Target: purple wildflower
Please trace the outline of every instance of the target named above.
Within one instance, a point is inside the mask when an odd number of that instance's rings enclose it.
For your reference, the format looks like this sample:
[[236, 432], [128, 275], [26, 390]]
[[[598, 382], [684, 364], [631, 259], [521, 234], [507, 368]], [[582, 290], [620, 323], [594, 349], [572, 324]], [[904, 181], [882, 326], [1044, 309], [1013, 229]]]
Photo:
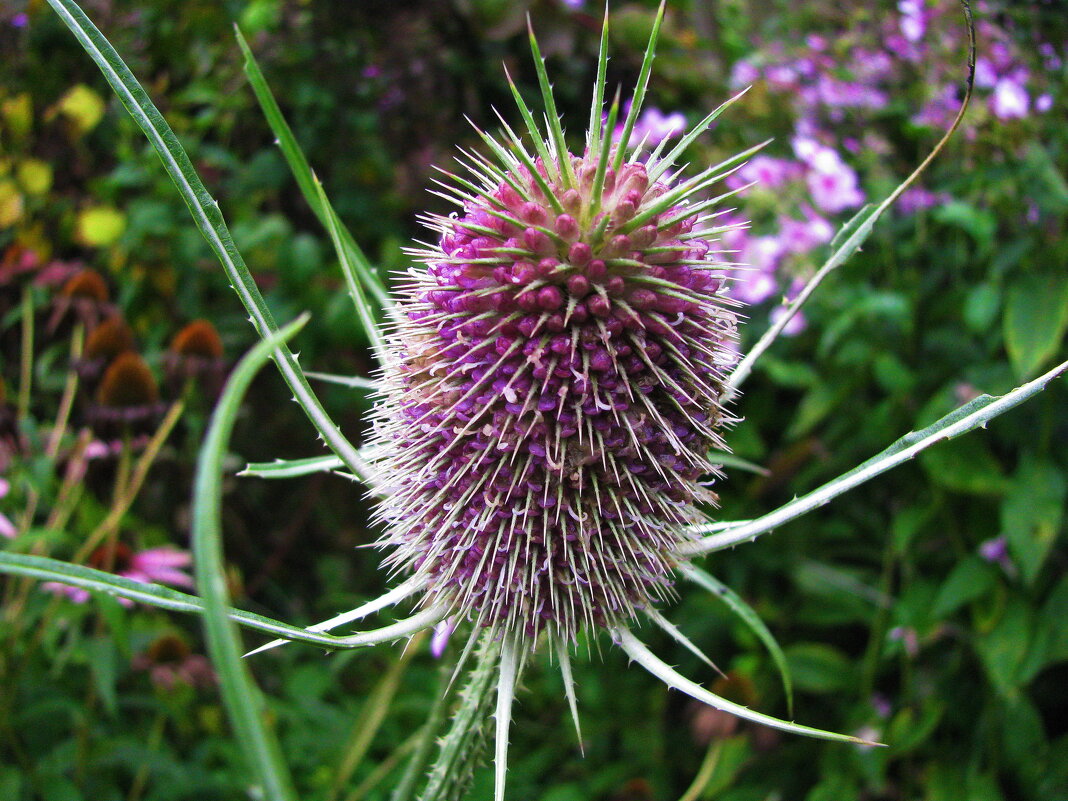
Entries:
[[761, 75], [759, 69], [749, 61], [743, 59], [734, 64], [731, 71], [729, 81], [731, 88], [738, 89], [751, 85], [760, 79]]
[[786, 217], [780, 218], [780, 231], [778, 240], [784, 252], [800, 254], [806, 253], [831, 240], [834, 234], [834, 229], [828, 221], [806, 206], [803, 209], [806, 219], [802, 221]]
[[[643, 143], [647, 146], [654, 147], [667, 139], [678, 136], [685, 132], [687, 126], [685, 116], [680, 112], [665, 114], [659, 108], [651, 107], [644, 110], [637, 119], [627, 145], [631, 147], [635, 147]], [[613, 134], [616, 139], [622, 136], [623, 126], [619, 124]], [[629, 112], [630, 102], [625, 107], [625, 111]]]
[[998, 78], [997, 72], [990, 60], [984, 57], [977, 57], [975, 64], [975, 71], [974, 82], [976, 87], [983, 88], [992, 88], [996, 85]]
[[762, 155], [758, 155], [725, 180], [728, 187], [736, 189], [754, 182], [761, 188], [774, 189], [789, 181], [800, 177], [802, 173], [802, 165], [787, 159], [778, 158]]
[[926, 32], [928, 20], [928, 14], [924, 7], [924, 0], [899, 0], [898, 8], [902, 15], [899, 22], [902, 35], [910, 42], [916, 42], [923, 38]]
[[809, 168], [806, 177], [807, 186], [814, 202], [822, 210], [831, 213], [835, 213], [861, 205], [864, 201], [864, 195], [859, 189], [857, 176], [854, 170], [844, 162], [836, 151], [808, 138], [796, 138], [794, 142], [795, 153]]
[[[17, 528], [6, 515], [0, 513], [0, 536], [11, 539], [17, 535]], [[4, 498], [10, 491], [10, 484], [6, 479], [0, 478], [0, 499]]]
[[1017, 119], [1027, 116], [1030, 103], [1029, 95], [1019, 79], [1015, 76], [1007, 76], [997, 80], [990, 103], [991, 112], [1001, 120]]
[[897, 207], [900, 212], [907, 215], [939, 205], [947, 203], [951, 199], [949, 195], [943, 192], [935, 193], [923, 187], [912, 187], [901, 194], [898, 200]]
[[1016, 575], [1017, 569], [1009, 554], [1007, 541], [1004, 535], [984, 541], [978, 548], [979, 555], [988, 562], [998, 564], [1006, 574], [1011, 577]]

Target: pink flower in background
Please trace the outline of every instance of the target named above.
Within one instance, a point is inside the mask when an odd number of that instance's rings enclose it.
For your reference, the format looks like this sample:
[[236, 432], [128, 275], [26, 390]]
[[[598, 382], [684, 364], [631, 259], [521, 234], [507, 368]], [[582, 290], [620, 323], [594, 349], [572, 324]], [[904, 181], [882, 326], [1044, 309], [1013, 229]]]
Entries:
[[[101, 569], [107, 569], [116, 574], [144, 584], [157, 583], [189, 588], [194, 586], [193, 580], [183, 569], [191, 565], [192, 557], [188, 551], [166, 546], [135, 552], [123, 543], [117, 543], [113, 546], [102, 546], [92, 553], [87, 561], [89, 566]], [[57, 582], [47, 582], [41, 586], [48, 591], [65, 595], [76, 603], [85, 603], [90, 597], [88, 590]], [[120, 602], [129, 607], [133, 602], [120, 598]]]
[[996, 83], [990, 105], [993, 114], [1003, 120], [1021, 118], [1027, 115], [1030, 103], [1030, 97], [1018, 77], [1014, 76], [1000, 78]]
[[1017, 568], [1009, 555], [1007, 541], [1003, 535], [995, 538], [987, 540], [980, 544], [978, 552], [981, 557], [988, 562], [998, 564], [1007, 575], [1011, 577], [1016, 575]]
[[956, 113], [959, 103], [957, 88], [953, 85], [945, 85], [931, 98], [927, 102], [921, 111], [913, 117], [913, 121], [917, 124], [931, 127], [944, 128], [950, 123]]
[[998, 78], [997, 73], [989, 59], [982, 57], [977, 57], [975, 65], [975, 75], [974, 82], [976, 87], [983, 88], [992, 88], [996, 85]]
[[813, 200], [820, 209], [826, 212], [835, 213], [861, 205], [864, 201], [864, 196], [859, 187], [856, 172], [842, 160], [836, 151], [808, 138], [795, 138], [794, 143], [795, 153], [809, 168], [806, 178], [806, 182]]
[[739, 89], [751, 85], [760, 79], [760, 71], [750, 62], [744, 59], [735, 63], [731, 71], [729, 82], [731, 87], [735, 89]]
[[910, 214], [949, 202], [952, 198], [946, 193], [934, 193], [922, 187], [912, 187], [904, 192], [898, 200], [897, 207], [901, 213]]
[[1035, 101], [1034, 108], [1037, 113], [1044, 113], [1050, 110], [1053, 104], [1053, 99], [1051, 95], [1047, 93], [1039, 96]]
[[669, 138], [681, 135], [686, 129], [686, 119], [682, 113], [676, 112], [665, 115], [661, 110], [654, 107], [650, 107], [643, 111], [636, 122], [629, 142], [630, 146], [636, 146], [644, 140], [647, 146], [654, 146]]
[[808, 252], [823, 244], [827, 243], [833, 238], [834, 230], [831, 224], [808, 206], [802, 208], [807, 218], [803, 221], [787, 217], [780, 217], [780, 232], [778, 240], [784, 252], [799, 254]]
[[[0, 512], [0, 536], [11, 539], [17, 535], [17, 529], [8, 517]], [[0, 478], [0, 498], [6, 497], [10, 490], [10, 484], [6, 479]]]
[[776, 188], [789, 181], [800, 177], [802, 173], [802, 165], [789, 160], [761, 155], [757, 155], [735, 173], [727, 177], [725, 181], [728, 188], [736, 189], [751, 183], [756, 182], [760, 188]]
[[902, 15], [899, 22], [902, 35], [910, 42], [916, 42], [923, 38], [927, 28], [928, 16], [923, 0], [899, 0], [898, 9]]
[[[783, 336], [795, 336], [804, 331], [807, 327], [807, 321], [802, 311], [799, 311], [791, 317], [782, 330]], [[780, 305], [772, 310], [770, 316], [772, 323], [778, 322], [786, 313], [786, 305]]]
[[[772, 324], [776, 323], [787, 314], [787, 304], [795, 298], [802, 290], [805, 282], [799, 279], [794, 279], [782, 303], [771, 311], [770, 317]], [[807, 321], [803, 312], [799, 311], [791, 317], [782, 330], [782, 334], [786, 336], [794, 336], [804, 331], [807, 327]]]

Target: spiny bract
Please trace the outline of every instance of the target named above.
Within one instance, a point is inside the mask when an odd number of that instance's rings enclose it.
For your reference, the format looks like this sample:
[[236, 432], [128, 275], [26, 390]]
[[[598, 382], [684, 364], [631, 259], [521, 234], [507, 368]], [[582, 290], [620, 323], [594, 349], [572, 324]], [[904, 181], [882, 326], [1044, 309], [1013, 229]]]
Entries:
[[532, 643], [543, 630], [559, 641], [571, 641], [580, 627], [618, 626], [668, 593], [684, 525], [704, 520], [697, 507], [716, 500], [701, 481], [717, 474], [709, 450], [724, 446], [717, 431], [728, 418], [719, 403], [737, 320], [724, 293], [731, 260], [718, 248], [720, 198], [694, 200], [739, 165], [744, 155], [685, 180], [668, 176], [674, 162], [719, 111], [705, 120], [671, 152], [624, 147], [634, 127], [649, 71], [644, 71], [620, 136], [613, 134], [619, 99], [603, 121], [597, 96], [583, 155], [569, 154], [542, 68], [549, 137], [543, 140], [519, 94], [515, 95], [534, 140], [532, 152], [505, 123], [502, 144], [483, 134], [493, 158], [465, 153], [466, 177], [449, 174], [444, 194], [463, 209], [457, 214], [424, 218], [439, 241], [414, 252], [426, 267], [412, 270], [401, 290], [400, 319], [391, 336], [383, 399], [376, 410], [377, 486], [391, 563], [422, 577], [429, 605]]

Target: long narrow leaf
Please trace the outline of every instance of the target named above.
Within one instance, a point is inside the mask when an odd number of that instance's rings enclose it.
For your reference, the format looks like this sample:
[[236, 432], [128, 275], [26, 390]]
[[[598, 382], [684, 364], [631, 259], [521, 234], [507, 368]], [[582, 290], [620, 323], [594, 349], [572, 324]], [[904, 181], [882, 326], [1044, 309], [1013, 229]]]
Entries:
[[657, 657], [627, 629], [619, 628], [613, 630], [614, 637], [629, 657], [673, 689], [678, 690], [703, 703], [741, 718], [786, 732], [821, 739], [874, 746], [879, 744], [862, 738], [818, 729], [778, 719], [735, 703], [714, 694], [680, 674]]
[[[245, 59], [244, 69], [254, 93], [287, 163], [305, 199], [324, 227], [328, 228], [328, 216], [316, 190], [312, 170], [272, 93], [250, 47], [238, 28], [234, 26], [236, 37]], [[340, 225], [340, 237], [344, 248], [362, 283], [383, 309], [391, 310], [394, 305], [384, 286], [380, 276], [357, 244], [348, 229]]]
[[293, 460], [278, 460], [274, 462], [258, 463], [250, 463], [237, 475], [271, 479], [285, 479], [338, 469], [345, 465], [337, 456], [327, 455]]
[[[200, 598], [162, 585], [142, 583], [125, 577], [51, 558], [0, 551], [0, 574], [17, 575], [44, 581], [53, 581], [83, 588], [92, 592], [106, 594], [171, 611], [203, 615], [204, 605]], [[274, 619], [246, 611], [231, 608], [226, 611], [231, 620], [242, 626], [291, 641], [299, 641], [330, 649], [357, 647], [366, 643], [354, 643], [351, 638], [319, 634], [313, 629], [306, 629], [290, 625]]]
[[[632, 99], [630, 108], [624, 122], [617, 149], [611, 168], [618, 173], [623, 162], [628, 145], [644, 101], [644, 97], [647, 90], [658, 39], [665, 12], [666, 0], [661, 0], [649, 38]], [[611, 136], [612, 132], [608, 131], [607, 136]]]
[[360, 281], [358, 271], [342, 241], [341, 234], [342, 226], [340, 220], [326, 196], [321, 183], [315, 178], [314, 183], [326, 220], [326, 227], [338, 258], [349, 292], [362, 327], [380, 364], [385, 365], [388, 358], [388, 352], [383, 334], [375, 318], [373, 309], [369, 304]]
[[[187, 205], [196, 224], [222, 265], [232, 285], [250, 315], [250, 319], [261, 338], [277, 331], [276, 323], [234, 243], [217, 204], [207, 191], [174, 133], [119, 55], [73, 0], [47, 0], [99, 68], [131, 116], [149, 140]], [[294, 355], [284, 344], [274, 356], [275, 362], [298, 402], [328, 446], [356, 473], [360, 462], [355, 449], [333, 422], [308, 384]]]
[[[713, 552], [751, 540], [815, 509], [853, 488], [909, 460], [922, 451], [942, 441], [951, 439], [980, 427], [985, 427], [989, 421], [1029, 399], [1044, 389], [1049, 382], [1068, 371], [1068, 362], [1064, 362], [1043, 375], [1001, 396], [981, 395], [923, 430], [908, 434], [877, 455], [836, 479], [764, 516], [736, 525], [714, 524], [720, 533], [683, 545], [679, 550], [688, 555]], [[703, 534], [714, 529], [706, 526], [695, 526], [686, 530], [692, 534]]]
[[793, 716], [793, 700], [792, 679], [784, 653], [773, 635], [752, 607], [730, 588], [706, 572], [692, 565], [686, 565], [679, 569], [683, 575], [721, 599], [750, 629], [758, 637], [768, 650], [779, 672], [786, 696], [788, 715]]
[[238, 742], [260, 784], [255, 794], [277, 801], [296, 801], [296, 794], [286, 761], [274, 732], [268, 725], [266, 703], [242, 658], [243, 649], [236, 625], [228, 618], [229, 598], [221, 537], [221, 514], [223, 465], [230, 437], [243, 399], [254, 377], [266, 363], [277, 346], [292, 337], [308, 321], [305, 315], [255, 346], [236, 366], [216, 407], [198, 459], [193, 505], [193, 548], [196, 585], [204, 606], [203, 618], [209, 655], [218, 676], [220, 691]]

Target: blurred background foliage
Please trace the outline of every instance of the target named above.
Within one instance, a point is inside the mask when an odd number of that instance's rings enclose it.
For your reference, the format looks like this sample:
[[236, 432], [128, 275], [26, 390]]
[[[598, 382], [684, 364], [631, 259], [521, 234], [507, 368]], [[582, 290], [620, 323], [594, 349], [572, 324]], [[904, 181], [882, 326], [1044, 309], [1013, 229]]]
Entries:
[[[985, 431], [947, 445], [749, 546], [708, 557], [706, 567], [752, 604], [783, 644], [797, 686], [796, 720], [887, 742], [877, 750], [778, 736], [701, 708], [626, 665], [619, 651], [596, 646], [576, 670], [586, 746], [580, 758], [555, 670], [529, 670], [513, 728], [510, 789], [514, 799], [679, 799], [703, 765], [706, 782], [686, 799], [1055, 801], [1068, 798], [1068, 558], [1064, 535], [1068, 388], [1063, 381]], [[0, 12], [0, 318], [2, 507], [6, 548], [71, 558], [101, 529], [106, 545], [80, 557], [117, 572], [136, 555], [185, 552], [193, 458], [216, 387], [198, 362], [175, 380], [176, 336], [192, 319], [210, 319], [231, 362], [254, 341], [237, 301], [146, 142], [62, 24], [41, 1], [1, 0]], [[407, 267], [401, 247], [421, 234], [415, 213], [446, 208], [426, 188], [459, 147], [479, 146], [467, 122], [494, 129], [493, 107], [513, 118], [502, 62], [531, 99], [537, 91], [524, 33], [531, 14], [575, 145], [586, 119], [602, 9], [583, 2], [263, 0], [89, 0], [84, 7], [142, 80], [190, 153], [279, 319], [315, 312], [298, 344], [305, 369], [364, 375], [372, 368], [326, 238], [296, 189], [247, 85], [231, 25], [245, 32], [304, 149], [356, 239], [385, 270]], [[961, 132], [855, 259], [832, 276], [748, 383], [731, 443], [738, 455], [767, 468], [761, 476], [732, 469], [720, 487], [722, 519], [750, 518], [824, 482], [981, 392], [1001, 393], [1064, 358], [1068, 313], [1066, 16], [1060, 2], [979, 3], [978, 93]], [[754, 292], [744, 343], [756, 340], [781, 298], [826, 255], [825, 237], [864, 199], [881, 200], [936, 142], [957, 104], [966, 67], [964, 26], [953, 2], [789, 3], [782, 0], [671, 0], [650, 94], [654, 106], [693, 122], [743, 84], [754, 88], [694, 149], [692, 163], [703, 164], [771, 136], [768, 182], [738, 203], [755, 225], [738, 245], [771, 289]], [[58, 591], [7, 582], [0, 634], [0, 799], [244, 799], [247, 781], [210, 678], [196, 621], [98, 598], [82, 604]], [[230, 478], [225, 504], [226, 546], [239, 605], [297, 623], [315, 623], [378, 593], [384, 587], [362, 491], [342, 478], [323, 475], [285, 482]], [[436, 661], [424, 650], [412, 655], [367, 759], [351, 765], [380, 679], [400, 658], [399, 648], [327, 656], [293, 645], [256, 658], [252, 667], [271, 699], [288, 756], [306, 799], [388, 798], [396, 773], [368, 786], [425, 717], [438, 682]], [[770, 656], [717, 598], [683, 586], [671, 618], [727, 672], [722, 679], [668, 641], [659, 650], [722, 694], [781, 717], [787, 709]], [[153, 381], [147, 427], [110, 427], [100, 363], [65, 395], [83, 337], [115, 313], [123, 316]], [[312, 432], [275, 375], [264, 372], [239, 425], [232, 464], [320, 453]], [[613, 2], [609, 85], [632, 86], [655, 9], [649, 2]], [[163, 408], [183, 398], [185, 409], [118, 524], [107, 526]], [[323, 384], [326, 405], [354, 438], [368, 405], [361, 392]], [[102, 278], [108, 297], [80, 294], [70, 283], [88, 267]], [[820, 201], [819, 179], [831, 180], [850, 202]], [[471, 798], [490, 798], [489, 776], [478, 776]], [[803, 243], [788, 238], [791, 222], [811, 226]], [[806, 141], [833, 155], [819, 167]]]

